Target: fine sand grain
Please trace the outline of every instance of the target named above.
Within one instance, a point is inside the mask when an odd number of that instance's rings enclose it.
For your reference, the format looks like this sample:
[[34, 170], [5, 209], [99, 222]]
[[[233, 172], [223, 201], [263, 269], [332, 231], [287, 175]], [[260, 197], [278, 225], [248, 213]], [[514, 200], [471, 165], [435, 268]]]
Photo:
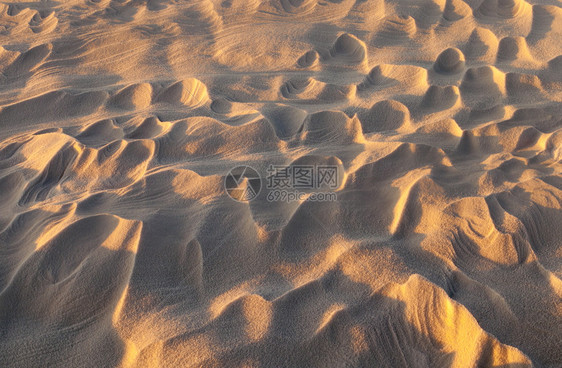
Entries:
[[[72, 0], [64, 1], [4, 0], [0, 4], [0, 367], [248, 367], [258, 368], [421, 367], [560, 368], [562, 364], [562, 6], [561, 0]], [[267, 174], [273, 165], [292, 169], [334, 167], [337, 177], [330, 189], [301, 188], [295, 200], [272, 200]]]

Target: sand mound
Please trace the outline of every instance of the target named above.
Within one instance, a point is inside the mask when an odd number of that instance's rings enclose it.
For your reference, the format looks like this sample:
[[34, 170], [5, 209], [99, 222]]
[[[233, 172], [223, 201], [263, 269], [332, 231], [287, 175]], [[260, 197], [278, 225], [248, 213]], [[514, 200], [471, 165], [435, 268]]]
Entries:
[[206, 86], [198, 80], [193, 78], [188, 79], [177, 82], [171, 85], [158, 94], [156, 101], [158, 102], [162, 102], [170, 104], [180, 104], [190, 108], [196, 108], [206, 103], [209, 98]]
[[479, 109], [488, 108], [499, 102], [505, 93], [505, 75], [495, 68], [490, 66], [482, 66], [484, 67], [469, 68], [464, 75], [461, 84], [459, 88], [464, 102]]
[[453, 48], [448, 48], [439, 54], [435, 62], [434, 66], [434, 70], [440, 73], [447, 74], [451, 74], [458, 73], [464, 70], [465, 66], [465, 61], [463, 53], [459, 49]]
[[378, 65], [373, 67], [367, 75], [365, 79], [362, 83], [358, 85], [358, 89], [363, 90], [368, 89], [374, 86], [382, 86], [390, 84], [397, 81], [393, 79], [388, 77], [388, 74], [392, 72], [392, 66], [388, 65]]
[[490, 66], [482, 66], [484, 67], [469, 68], [464, 75], [461, 85], [461, 89], [471, 90], [476, 93], [480, 92], [485, 93], [486, 91], [486, 87], [491, 88], [495, 88], [499, 89], [497, 81], [501, 74], [498, 70]]
[[239, 124], [244, 121], [250, 120], [259, 116], [259, 112], [251, 108], [245, 104], [233, 102], [224, 98], [220, 97], [213, 100], [209, 107], [214, 113], [221, 115], [223, 119], [228, 119], [224, 121], [232, 124], [236, 122]]
[[14, 59], [15, 61], [18, 56], [20, 56], [20, 53], [16, 51], [10, 51], [4, 48], [5, 47], [0, 47], [0, 59], [4, 68], [9, 65], [13, 63]]
[[153, 90], [152, 87], [149, 83], [142, 83], [129, 86], [119, 91], [110, 99], [109, 103], [116, 107], [128, 110], [143, 109], [151, 106]]
[[415, 34], [417, 30], [416, 22], [412, 16], [399, 15], [393, 15], [385, 19], [382, 29], [379, 33], [380, 38], [389, 43], [393, 43], [402, 41], [408, 39], [412, 38]]
[[[147, 164], [154, 152], [154, 143], [140, 141], [128, 142], [121, 140], [116, 140], [99, 148], [85, 148], [75, 143], [64, 145], [49, 158], [45, 157], [41, 165], [36, 167], [38, 174], [27, 184], [19, 202], [21, 206], [34, 202], [42, 201], [68, 191], [80, 192], [90, 188], [96, 190], [113, 189], [128, 185], [144, 175]], [[77, 137], [82, 140], [93, 145], [99, 145], [99, 141], [93, 141], [87, 134], [97, 130], [104, 129], [103, 123], [97, 123]], [[35, 136], [35, 145], [45, 142], [57, 137], [56, 133]]]
[[532, 8], [532, 22], [531, 29], [527, 37], [527, 41], [532, 44], [546, 41], [549, 39], [548, 35], [557, 31], [559, 27], [556, 26], [562, 18], [562, 11], [559, 6], [535, 4]]
[[549, 69], [550, 69], [557, 72], [562, 70], [562, 55], [559, 55], [548, 62]]
[[477, 27], [471, 34], [468, 41], [463, 48], [464, 53], [467, 59], [472, 60], [485, 61], [490, 62], [495, 59], [498, 47], [498, 42], [497, 38], [493, 32], [485, 28]]
[[[91, 323], [101, 323], [104, 319], [97, 312], [105, 316], [113, 311], [123, 294], [131, 276], [142, 226], [141, 222], [125, 220], [112, 215], [99, 215], [73, 221], [38, 249], [27, 257], [15, 274], [10, 283], [3, 291], [3, 301], [10, 300], [17, 308], [3, 314], [3, 318], [31, 318], [39, 320], [49, 318], [56, 322], [57, 326], [70, 330], [69, 335], [78, 339], [76, 348], [94, 347], [108, 355], [102, 357], [98, 354], [87, 353], [73, 359], [78, 365], [118, 364], [122, 353], [119, 343], [119, 338], [112, 332], [110, 327], [92, 326], [81, 331], [76, 331], [73, 326]], [[62, 360], [72, 359], [67, 352], [50, 348], [43, 362], [48, 365], [55, 365]], [[41, 346], [41, 339], [29, 334], [31, 326], [21, 326], [10, 331], [25, 334], [27, 346]], [[59, 338], [65, 336], [55, 326], [43, 326], [40, 333]], [[54, 297], [63, 306], [55, 310], [38, 307]], [[12, 344], [3, 344], [3, 354], [13, 348]], [[41, 293], [21, 293], [17, 290], [42, 290]], [[32, 361], [32, 357], [21, 357], [21, 361]]]
[[506, 18], [506, 19], [529, 15], [531, 14], [531, 6], [524, 0], [485, 0], [478, 8], [475, 12], [475, 16]]
[[308, 114], [303, 110], [288, 105], [284, 105], [274, 104], [276, 105], [267, 106], [268, 109], [262, 110], [262, 114], [268, 119], [270, 123], [274, 126], [277, 136], [282, 139], [287, 139], [296, 135], [301, 130], [304, 121]]
[[25, 52], [21, 53], [13, 63], [6, 68], [3, 73], [9, 77], [13, 77], [30, 72], [37, 68], [50, 54], [52, 49], [52, 44], [42, 44], [29, 49]]
[[508, 95], [513, 96], [522, 96], [528, 94], [530, 95], [538, 93], [542, 90], [542, 86], [540, 80], [537, 76], [533, 75], [517, 73], [507, 73], [505, 79], [506, 91]]
[[58, 24], [58, 19], [56, 16], [54, 10], [49, 12], [36, 12], [33, 16], [29, 22], [29, 26], [34, 33], [46, 33], [51, 32], [55, 30]]
[[446, 0], [446, 1], [443, 13], [443, 18], [448, 21], [454, 22], [464, 18], [471, 14], [471, 9], [468, 4], [461, 0]]
[[319, 55], [317, 51], [312, 50], [307, 52], [302, 56], [298, 59], [297, 63], [299, 67], [306, 68], [312, 68], [318, 65], [319, 61]]
[[357, 86], [358, 90], [362, 91], [372, 89], [379, 89], [392, 87], [400, 84], [406, 88], [418, 89], [427, 86], [427, 70], [425, 69], [414, 66], [394, 65], [383, 64], [373, 67], [366, 77], [364, 81]]
[[341, 144], [357, 143], [362, 142], [361, 124], [356, 117], [350, 118], [342, 112], [334, 111], [325, 111], [312, 114], [305, 119], [301, 139], [304, 144], [322, 144], [327, 142]]
[[[462, 353], [451, 356], [445, 355], [442, 359], [448, 361], [451, 366], [459, 366], [468, 360], [479, 360], [478, 356], [482, 353], [481, 346], [487, 346], [486, 361], [492, 364], [501, 364], [505, 362], [525, 366], [530, 364], [529, 359], [518, 350], [501, 344], [492, 336], [481, 330], [476, 322], [467, 310], [449, 297], [444, 291], [428, 282], [418, 275], [412, 275], [406, 283], [385, 292], [392, 300], [401, 301], [405, 306], [405, 320], [416, 327], [416, 331], [422, 331], [422, 336], [426, 336], [437, 346], [443, 347], [452, 344], [462, 344], [465, 348]], [[447, 325], [451, 321], [455, 321], [455, 325], [460, 326], [467, 324], [472, 327], [465, 326], [468, 330], [475, 331], [475, 334], [469, 333], [463, 334], [464, 327], [458, 331], [453, 338]], [[422, 310], [428, 311], [431, 315], [440, 317], [432, 318], [426, 318], [421, 315]], [[420, 303], [427, 303], [425, 307], [409, 309], [411, 306], [417, 305], [419, 300], [424, 300]], [[412, 356], [406, 359], [414, 364], [417, 360]], [[447, 351], [447, 347], [442, 350]]]
[[540, 73], [540, 76], [543, 83], [550, 84], [555, 84], [562, 81], [561, 73], [562, 69], [562, 55], [552, 58], [548, 63], [548, 68]]
[[284, 98], [292, 100], [299, 100], [304, 103], [310, 103], [312, 104], [321, 102], [325, 103], [336, 102], [344, 100], [352, 99], [355, 93], [355, 86], [349, 85], [345, 85], [343, 86], [321, 82], [313, 78], [302, 78], [297, 79], [292, 79], [281, 86], [281, 94]]
[[[175, 122], [166, 133], [155, 139], [157, 151], [155, 155], [163, 162], [167, 162], [196, 157], [203, 158], [207, 156], [220, 156], [224, 154], [230, 155], [234, 152], [241, 152], [259, 150], [277, 149], [279, 141], [271, 124], [264, 119], [262, 119], [239, 126], [230, 126], [210, 118], [195, 117], [184, 121]], [[224, 142], [219, 146], [215, 145], [217, 141]]]
[[374, 20], [379, 20], [385, 17], [385, 2], [381, 1], [374, 1], [376, 2], [358, 0], [354, 3], [352, 7], [349, 11], [346, 18], [354, 25], [354, 29], [361, 30], [371, 31], [372, 27], [368, 23]]
[[515, 111], [509, 119], [508, 119], [497, 124], [502, 127], [525, 126], [532, 126], [544, 133], [551, 133], [557, 130], [561, 119], [558, 116], [548, 109], [543, 107], [539, 107], [537, 108], [520, 108]]
[[315, 0], [279, 0], [282, 7], [286, 12], [293, 13], [302, 13], [307, 12], [313, 9], [316, 5], [317, 1]]
[[230, 114], [233, 110], [233, 103], [230, 101], [226, 99], [222, 98], [216, 98], [218, 99], [214, 99], [210, 106], [211, 109], [215, 112], [219, 114]]
[[535, 148], [543, 136], [543, 135], [540, 131], [533, 127], [524, 128], [521, 133], [513, 150], [524, 150], [531, 149]]
[[474, 133], [468, 130], [464, 130], [462, 134], [461, 138], [457, 146], [456, 151], [458, 153], [466, 156], [470, 156], [476, 154], [480, 151], [480, 146], [477, 137], [475, 137]]
[[282, 86], [281, 91], [282, 95], [286, 98], [291, 98], [296, 97], [300, 95], [304, 95], [308, 92], [314, 93], [315, 87], [319, 84], [315, 79], [311, 78], [298, 79], [294, 79], [289, 81]]
[[364, 133], [381, 132], [391, 130], [397, 130], [409, 124], [410, 122], [410, 113], [407, 107], [398, 101], [390, 100], [386, 100], [375, 103], [365, 114], [360, 115], [361, 122]]
[[159, 135], [165, 129], [163, 125], [158, 118], [153, 116], [145, 119], [142, 123], [135, 127], [133, 129], [127, 136], [127, 138], [134, 139], [146, 139], [155, 137]]
[[79, 134], [75, 136], [77, 140], [86, 145], [90, 146], [94, 146], [103, 145], [104, 143], [123, 138], [123, 130], [116, 126], [113, 120], [109, 119], [106, 119], [93, 123], [84, 128]]
[[318, 189], [328, 192], [333, 192], [341, 190], [346, 180], [345, 169], [341, 160], [334, 156], [305, 155], [296, 159], [287, 166], [293, 170], [299, 170], [300, 167], [333, 167], [337, 174], [334, 178], [334, 182], [329, 184], [316, 182], [315, 186], [307, 188], [301, 188], [302, 191], [306, 193], [313, 193]]
[[446, 119], [433, 122], [427, 123], [419, 127], [416, 131], [425, 135], [430, 139], [440, 140], [442, 142], [448, 140], [452, 142], [457, 143], [457, 138], [460, 138], [463, 132], [455, 120], [451, 119]]
[[[416, 4], [412, 6], [411, 10], [407, 10], [403, 8], [401, 8], [405, 10], [399, 10], [400, 13], [406, 14], [412, 16], [415, 20], [417, 26], [421, 29], [428, 29], [440, 23], [443, 19], [444, 13], [444, 9], [446, 5], [446, 0], [425, 0]], [[406, 4], [402, 3], [401, 5], [403, 6]]]
[[458, 87], [454, 86], [450, 86], [442, 87], [433, 85], [428, 88], [422, 99], [421, 106], [425, 109], [434, 111], [438, 111], [448, 109], [454, 106], [459, 99], [459, 91]]
[[355, 36], [350, 34], [344, 33], [338, 37], [330, 50], [331, 56], [337, 59], [343, 60], [343, 61], [356, 64], [366, 62], [366, 47], [364, 43]]
[[524, 38], [520, 37], [512, 38], [514, 37], [506, 37], [501, 39], [498, 47], [497, 58], [499, 62], [504, 61], [518, 60], [525, 59], [531, 59], [531, 56]]
[[[221, 2], [220, 6], [223, 13], [222, 18], [235, 16], [236, 17], [251, 17], [257, 10], [261, 4], [261, 0], [252, 0], [248, 1], [240, 0], [227, 0]], [[218, 7], [214, 8], [219, 12]]]

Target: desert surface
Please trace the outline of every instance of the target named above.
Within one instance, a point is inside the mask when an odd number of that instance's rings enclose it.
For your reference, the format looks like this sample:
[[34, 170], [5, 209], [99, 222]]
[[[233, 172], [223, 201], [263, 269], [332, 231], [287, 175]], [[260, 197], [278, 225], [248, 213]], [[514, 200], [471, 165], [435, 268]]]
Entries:
[[562, 360], [562, 2], [558, 0], [5, 0], [0, 2], [0, 367], [234, 367], [255, 368], [426, 367], [561, 368]]

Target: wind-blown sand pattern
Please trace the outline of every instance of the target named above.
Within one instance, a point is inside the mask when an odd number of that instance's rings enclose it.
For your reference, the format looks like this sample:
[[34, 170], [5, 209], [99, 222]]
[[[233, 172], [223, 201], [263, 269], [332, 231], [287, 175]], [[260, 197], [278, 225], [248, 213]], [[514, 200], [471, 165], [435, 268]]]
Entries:
[[[0, 367], [562, 367], [562, 2], [556, 0], [97, 0], [33, 1], [5, 0], [0, 7]], [[249, 165], [264, 174], [269, 165], [335, 165], [341, 170], [335, 201], [268, 202], [265, 189], [253, 201], [235, 202], [224, 189], [225, 177], [234, 166]]]

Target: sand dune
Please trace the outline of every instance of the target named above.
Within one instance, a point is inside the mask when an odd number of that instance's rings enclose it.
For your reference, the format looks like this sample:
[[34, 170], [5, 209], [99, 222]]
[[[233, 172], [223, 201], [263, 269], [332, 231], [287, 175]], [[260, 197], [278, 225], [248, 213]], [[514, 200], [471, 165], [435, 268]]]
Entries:
[[[0, 6], [0, 367], [562, 367], [562, 3], [558, 0], [197, 0], [107, 0], [29, 1], [9, 0]], [[308, 170], [318, 175], [311, 183], [295, 176]], [[292, 172], [291, 182], [281, 174]]]

